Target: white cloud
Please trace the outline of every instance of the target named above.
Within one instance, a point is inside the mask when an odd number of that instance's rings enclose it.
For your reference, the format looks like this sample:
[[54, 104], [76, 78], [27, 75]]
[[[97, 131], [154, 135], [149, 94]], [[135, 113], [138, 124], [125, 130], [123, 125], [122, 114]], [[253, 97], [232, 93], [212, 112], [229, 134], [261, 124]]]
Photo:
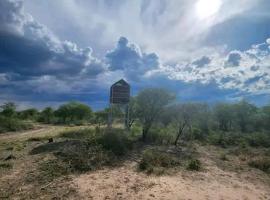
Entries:
[[159, 70], [166, 74], [172, 79], [177, 80], [181, 80], [187, 82], [199, 82], [204, 84], [209, 83], [213, 81], [217, 83], [220, 88], [229, 89], [235, 89], [252, 94], [270, 94], [270, 51], [260, 50], [257, 45], [253, 45], [251, 49], [242, 52], [240, 51], [232, 51], [225, 55], [223, 54], [207, 55], [211, 60], [211, 61], [203, 67], [199, 67], [193, 64], [195, 62], [180, 63], [174, 66], [166, 66]]

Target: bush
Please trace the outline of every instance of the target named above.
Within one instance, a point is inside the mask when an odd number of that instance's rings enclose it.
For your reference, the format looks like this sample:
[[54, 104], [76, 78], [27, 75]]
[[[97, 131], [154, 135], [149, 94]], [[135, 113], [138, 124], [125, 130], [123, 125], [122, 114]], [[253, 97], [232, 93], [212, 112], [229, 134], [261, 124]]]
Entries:
[[126, 154], [127, 151], [132, 148], [132, 141], [127, 137], [127, 133], [119, 129], [114, 130], [112, 129], [108, 130], [107, 130], [103, 133], [97, 136], [97, 138], [96, 142], [101, 145], [102, 145], [103, 148], [112, 152], [116, 155], [119, 156]]
[[175, 137], [172, 130], [168, 128], [169, 129], [163, 128], [153, 127], [149, 132], [146, 137], [146, 141], [158, 144], [172, 144], [175, 138]]
[[139, 169], [147, 172], [148, 173], [163, 173], [166, 168], [171, 168], [180, 165], [180, 163], [178, 159], [175, 156], [165, 152], [162, 152], [157, 149], [148, 149], [143, 152], [142, 159], [139, 164]]
[[74, 145], [66, 148], [62, 151], [56, 153], [55, 155], [63, 160], [64, 163], [68, 164], [70, 172], [83, 172], [97, 169], [104, 165], [112, 164], [112, 162], [114, 159], [114, 155], [109, 152], [105, 151], [104, 150], [100, 145], [96, 145], [94, 147], [93, 145], [86, 142], [81, 142], [80, 145]]
[[188, 170], [199, 171], [201, 168], [201, 162], [197, 159], [193, 159], [189, 161], [187, 167]]
[[210, 133], [207, 139], [210, 144], [216, 145], [224, 147], [230, 146], [241, 145], [239, 144], [243, 145], [246, 141], [244, 135], [240, 134], [241, 133], [227, 132], [212, 132], [214, 133]]
[[33, 125], [31, 123], [27, 122], [25, 122], [21, 120], [14, 118], [12, 118], [0, 116], [0, 134], [1, 132], [16, 131], [27, 130], [33, 128]]
[[261, 158], [259, 159], [253, 160], [248, 163], [251, 167], [259, 169], [267, 173], [270, 173], [270, 159], [265, 159]]
[[270, 134], [265, 133], [261, 132], [257, 133], [252, 133], [247, 135], [246, 138], [247, 141], [250, 146], [257, 147], [261, 146], [264, 147], [270, 147]]

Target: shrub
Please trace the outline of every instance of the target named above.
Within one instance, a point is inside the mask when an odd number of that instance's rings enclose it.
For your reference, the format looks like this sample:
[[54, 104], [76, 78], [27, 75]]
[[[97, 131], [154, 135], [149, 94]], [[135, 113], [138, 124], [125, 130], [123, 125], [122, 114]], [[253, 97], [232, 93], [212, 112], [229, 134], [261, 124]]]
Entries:
[[32, 175], [27, 177], [29, 182], [37, 181], [42, 183], [46, 182], [50, 182], [56, 178], [67, 175], [73, 173], [80, 173], [84, 172], [98, 169], [106, 165], [112, 165], [118, 163], [115, 161], [118, 161], [113, 153], [105, 150], [101, 145], [94, 144], [91, 142], [80, 140], [69, 140], [65, 141], [51, 143], [47, 143], [43, 145], [36, 147], [35, 150], [32, 150], [31, 154], [37, 154], [49, 152], [54, 152], [54, 154], [57, 159], [52, 159], [41, 162], [38, 168], [37, 174], [36, 172]]
[[191, 138], [189, 139], [192, 139], [200, 141], [204, 141], [206, 138], [206, 134], [203, 134], [205, 133], [201, 130], [197, 128], [194, 128], [192, 131]]
[[27, 122], [25, 122], [21, 120], [14, 118], [12, 118], [0, 116], [0, 134], [1, 132], [16, 131], [27, 130], [33, 128], [33, 125], [31, 123]]
[[175, 156], [165, 152], [161, 152], [160, 150], [156, 149], [148, 149], [143, 152], [142, 159], [139, 164], [139, 169], [147, 172], [148, 173], [157, 173], [155, 172], [161, 173], [159, 172], [163, 173], [166, 168], [171, 168], [180, 165], [180, 163], [178, 159]]
[[244, 135], [240, 133], [230, 132], [212, 132], [214, 133], [210, 133], [208, 137], [208, 142], [214, 145], [222, 146], [223, 147], [239, 145], [241, 144], [241, 145], [245, 143], [245, 139]]
[[101, 145], [105, 149], [113, 152], [115, 155], [120, 156], [126, 154], [127, 151], [132, 148], [132, 141], [127, 137], [127, 133], [126, 133], [119, 129], [114, 130], [112, 129], [107, 129], [109, 130], [105, 130], [105, 132], [97, 136], [97, 138], [96, 142]]
[[257, 133], [252, 133], [247, 135], [246, 138], [247, 141], [250, 146], [258, 147], [261, 146], [266, 147], [270, 147], [270, 134], [265, 133], [261, 132]]
[[187, 167], [188, 170], [199, 171], [201, 168], [201, 162], [197, 159], [193, 159], [189, 161]]
[[163, 128], [153, 127], [149, 132], [146, 137], [145, 140], [148, 142], [159, 144], [172, 144], [175, 138], [175, 137], [172, 130], [170, 129]]
[[81, 142], [80, 145], [75, 145], [67, 147], [61, 151], [56, 153], [55, 155], [63, 160], [63, 162], [67, 164], [70, 171], [73, 172], [83, 172], [97, 169], [104, 165], [112, 164], [112, 162], [114, 159], [114, 155], [109, 152], [105, 151], [104, 150], [101, 146], [97, 145], [93, 145], [86, 142]]
[[265, 159], [261, 158], [259, 159], [253, 160], [248, 163], [251, 167], [259, 169], [267, 173], [270, 173], [270, 159]]

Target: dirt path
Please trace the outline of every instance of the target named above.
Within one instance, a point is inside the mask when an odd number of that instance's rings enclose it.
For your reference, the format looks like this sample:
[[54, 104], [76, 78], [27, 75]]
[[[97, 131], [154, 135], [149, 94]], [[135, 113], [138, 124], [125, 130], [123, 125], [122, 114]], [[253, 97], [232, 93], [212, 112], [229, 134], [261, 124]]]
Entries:
[[230, 172], [224, 171], [217, 167], [214, 161], [209, 156], [208, 151], [201, 151], [204, 156], [204, 160], [202, 161], [206, 167], [202, 172], [181, 171], [174, 176], [149, 176], [136, 171], [136, 162], [127, 161], [123, 166], [119, 168], [109, 169], [109, 168], [102, 170], [85, 174], [75, 178], [73, 182], [77, 186], [79, 194], [83, 199], [154, 199], [187, 200], [191, 199], [198, 200], [206, 200], [237, 199], [242, 200], [270, 199], [270, 189], [269, 184], [264, 183], [260, 177], [263, 177], [264, 181], [267, 175], [256, 170], [248, 172], [244, 172], [240, 174], [235, 172]]

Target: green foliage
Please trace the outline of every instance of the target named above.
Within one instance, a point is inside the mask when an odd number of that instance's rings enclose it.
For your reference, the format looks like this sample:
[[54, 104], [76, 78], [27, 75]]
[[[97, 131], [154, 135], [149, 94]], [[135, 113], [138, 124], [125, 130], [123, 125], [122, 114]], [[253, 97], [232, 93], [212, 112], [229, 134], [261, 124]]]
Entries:
[[246, 146], [248, 143], [250, 146], [257, 147], [270, 147], [270, 135], [267, 133], [260, 132], [256, 133], [250, 133], [246, 134], [234, 132], [213, 132], [211, 133], [210, 133], [207, 139], [209, 143], [220, 146], [224, 147], [233, 146]]
[[237, 145], [241, 143], [244, 139], [242, 135], [241, 137], [241, 134], [233, 132], [211, 132], [208, 137], [208, 142], [209, 140], [210, 144], [216, 145], [224, 147], [235, 145]]
[[248, 163], [249, 165], [250, 166], [261, 170], [267, 173], [270, 173], [270, 159], [268, 158], [261, 158], [253, 160]]
[[97, 137], [97, 143], [101, 145], [102, 145], [103, 148], [114, 153], [115, 155], [120, 156], [121, 156], [127, 153], [128, 150], [132, 148], [132, 141], [127, 137], [127, 133], [119, 129], [107, 129], [109, 130], [104, 130], [106, 131], [98, 136]]
[[139, 164], [139, 169], [148, 173], [152, 173], [159, 174], [164, 173], [167, 168], [170, 168], [175, 167], [180, 165], [180, 161], [175, 156], [165, 152], [163, 152], [157, 149], [148, 149], [143, 152], [142, 158]]
[[33, 127], [33, 125], [31, 123], [27, 122], [25, 122], [21, 120], [15, 118], [11, 118], [2, 116], [0, 116], [0, 133], [3, 132], [14, 131], [18, 131], [32, 129]]
[[4, 104], [0, 106], [0, 107], [2, 110], [1, 115], [5, 117], [12, 118], [10, 117], [15, 117], [16, 115], [16, 105], [12, 102], [8, 102]]
[[188, 170], [197, 171], [199, 171], [201, 168], [201, 162], [197, 159], [193, 159], [189, 161], [187, 167]]
[[161, 128], [157, 126], [155, 126], [150, 130], [145, 139], [145, 141], [158, 144], [172, 144], [174, 141], [175, 136], [174, 133], [170, 127], [165, 128]]
[[150, 89], [145, 89], [139, 93], [137, 97], [136, 98], [136, 108], [137, 116], [141, 123], [142, 123], [143, 131], [143, 140], [145, 140], [147, 136], [149, 130], [152, 126], [152, 125], [157, 119], [164, 109], [166, 105], [167, 105], [173, 100], [174, 100], [175, 96], [166, 90], [157, 88], [148, 88]]
[[71, 102], [60, 106], [56, 111], [55, 114], [59, 119], [61, 123], [71, 124], [75, 124], [78, 125], [84, 122], [84, 121], [88, 121], [91, 119], [92, 115], [92, 111], [90, 107], [84, 104], [77, 102]]
[[19, 112], [18, 114], [18, 118], [25, 120], [36, 120], [38, 118], [38, 114], [39, 114], [37, 109], [33, 108], [29, 108], [31, 109], [27, 109]]
[[54, 123], [56, 119], [55, 118], [54, 110], [50, 107], [46, 107], [45, 109], [41, 111], [39, 118], [39, 122], [47, 123], [48, 124]]
[[94, 113], [93, 123], [94, 122], [96, 124], [103, 125], [101, 124], [106, 124], [108, 121], [108, 110], [104, 110], [102, 111], [98, 111]]
[[270, 147], [270, 134], [268, 133], [258, 132], [254, 132], [256, 133], [251, 133], [244, 136], [247, 142], [250, 146], [257, 147]]
[[76, 139], [89, 141], [89, 144], [95, 145], [99, 145], [105, 150], [111, 152], [117, 156], [121, 156], [126, 154], [128, 150], [132, 149], [132, 140], [128, 138], [128, 133], [127, 133], [120, 129], [107, 129], [105, 130], [101, 129], [99, 133], [95, 132], [95, 130], [93, 129], [79, 129], [81, 130], [73, 131], [68, 131], [62, 132], [59, 136], [59, 137], [64, 138]]

